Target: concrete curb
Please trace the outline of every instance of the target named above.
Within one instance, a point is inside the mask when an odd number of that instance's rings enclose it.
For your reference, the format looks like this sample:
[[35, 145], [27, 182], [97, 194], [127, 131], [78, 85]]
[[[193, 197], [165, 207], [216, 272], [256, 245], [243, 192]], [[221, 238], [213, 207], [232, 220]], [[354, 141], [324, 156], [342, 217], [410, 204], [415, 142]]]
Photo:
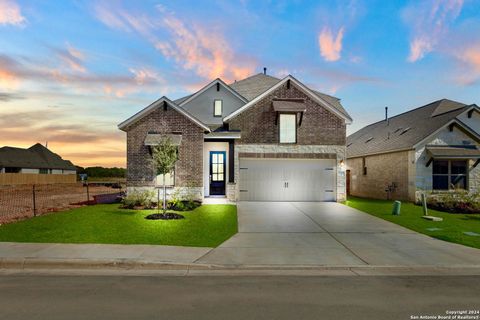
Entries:
[[221, 265], [190, 263], [155, 262], [130, 259], [93, 260], [85, 259], [50, 259], [28, 258], [1, 258], [0, 263], [0, 271], [26, 271], [79, 270], [100, 271], [105, 270], [113, 272], [117, 271], [140, 272], [148, 272], [185, 275], [297, 275], [341, 275], [364, 276], [382, 275], [386, 276], [393, 275], [434, 275], [438, 276], [455, 275], [480, 275], [480, 265], [430, 266], [423, 265], [413, 266], [376, 266], [372, 265], [338, 266], [310, 265]]

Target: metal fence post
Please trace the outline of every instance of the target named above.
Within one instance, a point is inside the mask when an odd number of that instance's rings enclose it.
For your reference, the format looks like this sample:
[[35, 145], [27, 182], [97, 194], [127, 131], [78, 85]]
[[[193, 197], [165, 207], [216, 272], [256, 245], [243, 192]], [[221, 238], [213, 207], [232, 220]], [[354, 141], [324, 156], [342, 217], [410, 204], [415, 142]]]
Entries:
[[89, 203], [89, 184], [87, 181], [86, 186], [87, 190], [86, 188], [87, 191], [87, 206]]
[[35, 218], [36, 214], [36, 195], [35, 184], [33, 184], [32, 191], [33, 207], [33, 215]]

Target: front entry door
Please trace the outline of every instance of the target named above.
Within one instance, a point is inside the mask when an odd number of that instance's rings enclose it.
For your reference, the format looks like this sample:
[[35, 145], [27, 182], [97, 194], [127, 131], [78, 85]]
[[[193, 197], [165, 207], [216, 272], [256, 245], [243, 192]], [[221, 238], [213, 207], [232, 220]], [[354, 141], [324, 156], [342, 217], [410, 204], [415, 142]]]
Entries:
[[225, 195], [225, 189], [226, 179], [225, 175], [226, 163], [226, 152], [222, 151], [211, 151], [210, 154], [210, 195]]

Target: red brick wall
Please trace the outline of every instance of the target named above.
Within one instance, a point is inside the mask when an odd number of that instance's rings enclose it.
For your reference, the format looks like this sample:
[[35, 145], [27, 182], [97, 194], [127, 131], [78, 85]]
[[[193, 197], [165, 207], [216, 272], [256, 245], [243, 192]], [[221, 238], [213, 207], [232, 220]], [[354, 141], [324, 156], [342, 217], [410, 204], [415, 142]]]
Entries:
[[346, 141], [346, 126], [343, 120], [333, 113], [317, 103], [301, 91], [292, 83], [289, 90], [286, 83], [285, 84], [257, 103], [231, 120], [229, 125], [231, 130], [241, 130], [242, 134], [242, 139], [236, 143], [245, 144], [251, 143], [262, 144], [274, 144], [279, 143], [279, 125], [275, 123], [276, 113], [273, 109], [271, 101], [275, 98], [300, 98], [305, 99], [306, 109], [301, 126], [297, 128], [297, 144], [302, 145], [345, 145]]
[[175, 177], [175, 186], [180, 187], [201, 187], [203, 184], [203, 154], [204, 130], [183, 115], [170, 107], [166, 111], [161, 107], [134, 123], [126, 129], [127, 133], [127, 186], [153, 186], [155, 183], [155, 174], [152, 163], [150, 162], [151, 156], [148, 148], [143, 143], [148, 132], [161, 133], [182, 133], [182, 141], [179, 147], [179, 159], [176, 164]]

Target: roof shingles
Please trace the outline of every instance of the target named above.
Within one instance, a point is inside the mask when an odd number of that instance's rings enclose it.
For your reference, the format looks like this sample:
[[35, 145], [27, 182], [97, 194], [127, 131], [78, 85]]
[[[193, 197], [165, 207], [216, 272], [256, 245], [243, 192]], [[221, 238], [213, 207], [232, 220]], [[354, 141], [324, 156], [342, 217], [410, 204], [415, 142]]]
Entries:
[[398, 115], [390, 118], [388, 122], [385, 120], [374, 123], [363, 128], [347, 137], [347, 158], [355, 157], [379, 153], [410, 149], [416, 144], [424, 139], [437, 130], [445, 125], [467, 109], [467, 105], [446, 99], [442, 99], [413, 110]]
[[77, 168], [68, 160], [64, 160], [58, 155], [52, 152], [41, 144], [38, 143], [27, 149], [11, 147], [4, 147], [0, 148], [0, 167], [13, 167], [22, 168], [45, 169], [74, 170]]

